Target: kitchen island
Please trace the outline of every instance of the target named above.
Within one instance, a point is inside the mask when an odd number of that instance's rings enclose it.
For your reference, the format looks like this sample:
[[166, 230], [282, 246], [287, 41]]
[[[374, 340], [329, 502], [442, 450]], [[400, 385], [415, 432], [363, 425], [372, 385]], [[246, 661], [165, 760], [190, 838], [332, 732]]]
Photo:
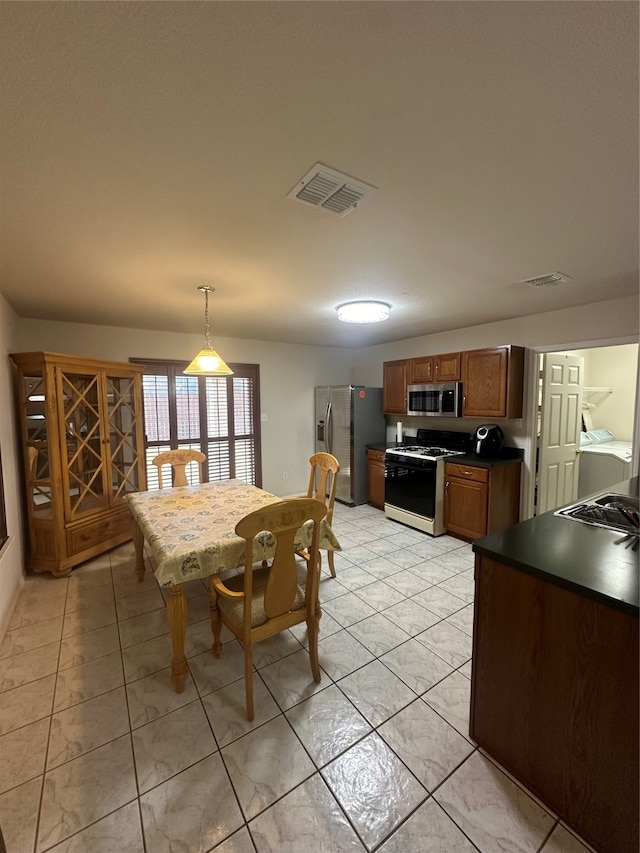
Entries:
[[[638, 853], [639, 786], [638, 569], [637, 538], [582, 523], [550, 512], [475, 541], [475, 598], [470, 733], [473, 740], [536, 795], [551, 810], [601, 853]], [[638, 495], [638, 477], [610, 489], [621, 494]]]

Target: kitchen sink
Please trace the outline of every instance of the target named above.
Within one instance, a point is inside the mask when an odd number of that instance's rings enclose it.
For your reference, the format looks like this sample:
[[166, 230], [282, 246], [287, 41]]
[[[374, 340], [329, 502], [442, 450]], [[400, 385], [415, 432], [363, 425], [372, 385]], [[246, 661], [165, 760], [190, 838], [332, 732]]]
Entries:
[[574, 504], [556, 511], [554, 515], [563, 517], [593, 526], [600, 527], [634, 536], [640, 537], [640, 498], [633, 496], [607, 492], [579, 503]]

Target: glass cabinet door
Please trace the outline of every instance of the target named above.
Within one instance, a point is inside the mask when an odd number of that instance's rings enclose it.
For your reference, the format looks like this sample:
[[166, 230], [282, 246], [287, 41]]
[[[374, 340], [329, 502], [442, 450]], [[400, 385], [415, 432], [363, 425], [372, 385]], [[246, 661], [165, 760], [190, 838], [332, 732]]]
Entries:
[[60, 371], [59, 396], [62, 450], [67, 463], [63, 467], [63, 476], [68, 480], [66, 490], [72, 518], [107, 507], [107, 495], [105, 491], [105, 471], [100, 414], [100, 389], [98, 373], [88, 374]]
[[30, 511], [39, 518], [51, 518], [53, 514], [49, 460], [49, 446], [46, 387], [44, 377], [36, 372], [23, 376], [23, 398], [25, 409], [24, 416], [27, 462], [27, 497], [31, 504]]
[[133, 377], [125, 377], [106, 375], [107, 410], [110, 456], [110, 469], [109, 486], [111, 502], [121, 498], [126, 494], [140, 490], [137, 436], [137, 418], [135, 400], [135, 385]]

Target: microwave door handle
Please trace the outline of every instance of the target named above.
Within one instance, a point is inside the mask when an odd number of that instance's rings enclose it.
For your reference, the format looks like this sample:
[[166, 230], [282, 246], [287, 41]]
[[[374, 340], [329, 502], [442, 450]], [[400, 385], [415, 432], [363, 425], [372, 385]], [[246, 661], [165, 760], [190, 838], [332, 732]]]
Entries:
[[327, 452], [332, 453], [333, 435], [332, 408], [332, 404], [327, 402], [326, 417], [326, 439], [325, 444]]

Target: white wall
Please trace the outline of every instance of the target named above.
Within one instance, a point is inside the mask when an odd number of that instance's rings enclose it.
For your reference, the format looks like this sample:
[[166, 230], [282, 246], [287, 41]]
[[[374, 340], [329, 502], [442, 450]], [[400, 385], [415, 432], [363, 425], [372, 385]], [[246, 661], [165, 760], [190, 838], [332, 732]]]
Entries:
[[638, 344], [586, 350], [585, 363], [585, 384], [589, 386], [612, 388], [612, 394], [604, 399], [597, 406], [590, 410], [595, 429], [604, 428], [611, 430], [618, 441], [633, 441], [633, 432], [636, 386], [636, 376], [638, 365]]
[[[349, 383], [353, 354], [350, 350], [282, 344], [259, 341], [215, 337], [214, 345], [226, 362], [260, 364], [261, 412], [267, 415], [268, 420], [261, 423], [263, 488], [279, 495], [306, 493], [308, 482], [308, 458], [314, 451], [314, 386], [319, 385]], [[202, 336], [22, 319], [19, 324], [20, 351], [42, 350], [126, 362], [130, 357], [156, 359], [179, 359], [190, 361], [202, 345]]]
[[0, 448], [2, 462], [8, 534], [9, 538], [0, 552], [0, 642], [16, 594], [23, 582], [24, 555], [22, 494], [21, 489], [21, 456], [16, 434], [14, 410], [13, 366], [7, 355], [18, 348], [18, 317], [0, 293]]

